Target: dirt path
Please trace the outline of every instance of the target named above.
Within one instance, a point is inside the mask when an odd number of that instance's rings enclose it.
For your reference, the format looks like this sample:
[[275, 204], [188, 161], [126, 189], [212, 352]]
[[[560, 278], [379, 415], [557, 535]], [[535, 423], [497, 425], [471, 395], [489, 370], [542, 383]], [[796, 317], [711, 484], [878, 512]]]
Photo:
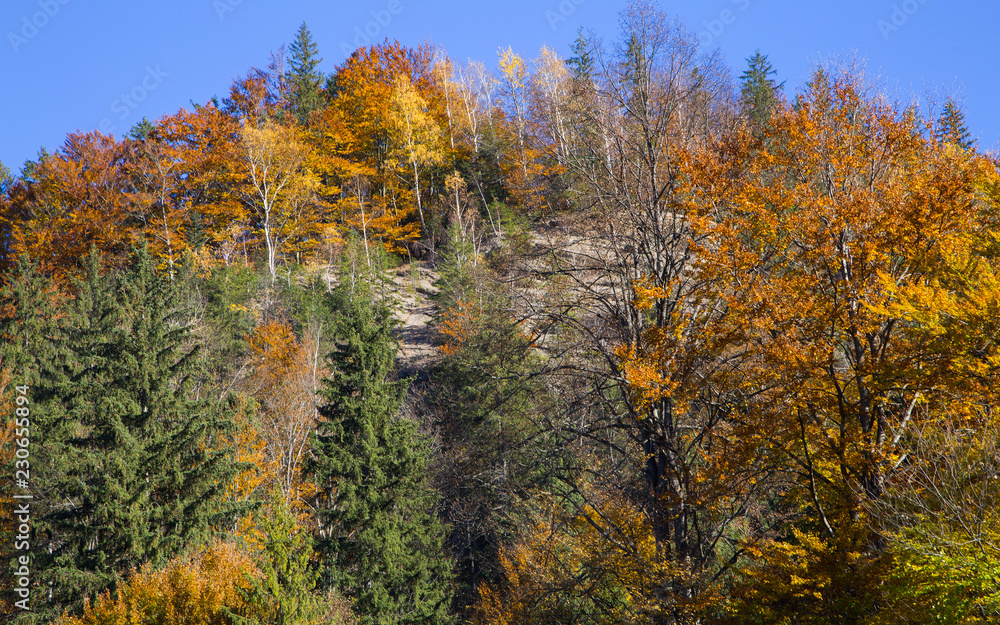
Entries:
[[401, 376], [417, 375], [431, 366], [438, 356], [438, 349], [433, 345], [434, 329], [429, 325], [437, 311], [437, 306], [430, 297], [438, 290], [432, 285], [438, 278], [437, 274], [427, 267], [425, 263], [414, 260], [416, 267], [405, 265], [397, 269], [393, 278], [400, 299], [401, 309], [396, 313], [402, 324], [397, 333], [400, 343], [400, 353], [397, 360]]

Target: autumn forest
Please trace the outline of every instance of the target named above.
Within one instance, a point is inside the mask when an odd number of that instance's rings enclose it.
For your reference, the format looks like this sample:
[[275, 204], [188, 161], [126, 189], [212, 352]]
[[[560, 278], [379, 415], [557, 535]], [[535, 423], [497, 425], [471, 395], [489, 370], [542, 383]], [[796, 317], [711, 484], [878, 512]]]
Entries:
[[624, 6], [617, 33], [580, 32], [567, 59], [543, 46], [535, 59], [502, 48], [495, 59], [459, 62], [442, 49], [389, 41], [358, 49], [328, 74], [306, 23], [265, 67], [252, 68], [221, 96], [136, 125], [123, 137], [80, 131], [14, 173], [0, 165], [0, 460], [4, 466], [0, 544], [3, 622], [60, 625], [815, 624], [997, 623], [1000, 619], [1000, 376], [1000, 162], [979, 150], [954, 99], [927, 110], [895, 101], [855, 63], [820, 65], [804, 85], [787, 85], [762, 51], [732, 68], [656, 5], [637, 0]]

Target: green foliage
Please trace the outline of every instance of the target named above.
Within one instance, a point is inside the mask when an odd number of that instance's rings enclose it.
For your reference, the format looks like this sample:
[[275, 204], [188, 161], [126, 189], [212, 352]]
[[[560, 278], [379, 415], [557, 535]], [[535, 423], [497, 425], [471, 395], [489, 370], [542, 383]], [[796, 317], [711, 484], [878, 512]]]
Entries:
[[286, 76], [289, 92], [289, 103], [293, 113], [300, 123], [306, 123], [311, 113], [321, 108], [325, 102], [321, 91], [322, 75], [317, 68], [323, 59], [318, 57], [318, 47], [312, 39], [312, 35], [304, 21], [297, 31], [296, 38], [290, 46], [290, 69]]
[[448, 227], [448, 246], [441, 251], [441, 261], [439, 267], [440, 278], [438, 300], [445, 306], [454, 305], [463, 300], [475, 299], [476, 285], [480, 284], [483, 276], [481, 271], [477, 272], [474, 246], [472, 242], [462, 236], [459, 225], [453, 222]]
[[268, 507], [259, 512], [256, 526], [262, 537], [257, 558], [258, 570], [255, 575], [246, 575], [246, 588], [241, 592], [246, 607], [244, 613], [253, 615], [238, 617], [234, 621], [241, 625], [308, 625], [328, 622], [325, 618], [328, 609], [324, 601], [314, 593], [319, 571], [309, 565], [313, 553], [312, 538], [301, 528], [279, 492], [273, 491]]
[[950, 143], [964, 150], [973, 150], [976, 143], [966, 125], [964, 113], [959, 104], [949, 97], [946, 101], [937, 122], [935, 133], [937, 140], [946, 143]]
[[592, 53], [593, 43], [589, 37], [585, 34], [582, 26], [578, 29], [577, 38], [571, 46], [573, 56], [566, 60], [566, 64], [571, 68], [574, 84], [579, 88], [589, 86], [588, 83], [593, 80], [593, 75], [595, 67], [595, 60]]
[[374, 296], [384, 301], [388, 296], [390, 283], [386, 270], [398, 263], [398, 258], [386, 251], [383, 245], [378, 243], [366, 242], [359, 236], [357, 231], [352, 230], [347, 236], [341, 262], [338, 268], [338, 281], [352, 297], [366, 298]]
[[517, 520], [511, 515], [519, 503], [537, 489], [549, 489], [560, 470], [566, 468], [569, 454], [565, 446], [554, 440], [544, 417], [555, 412], [554, 402], [538, 372], [542, 367], [541, 359], [532, 353], [532, 341], [497, 306], [482, 308], [461, 302], [444, 314], [439, 325], [445, 354], [430, 372], [430, 383], [423, 392], [441, 430], [442, 447], [436, 469], [443, 496], [443, 514], [451, 527], [448, 543], [458, 566], [460, 592], [465, 603], [472, 603], [476, 586], [499, 575], [499, 549], [516, 531]]
[[133, 141], [144, 141], [149, 137], [155, 126], [144, 116], [143, 119], [136, 123], [127, 133], [127, 138]]
[[64, 320], [48, 340], [58, 353], [38, 361], [39, 380], [34, 390], [34, 437], [43, 442], [33, 454], [37, 508], [34, 555], [40, 585], [52, 584], [52, 592], [41, 611], [80, 610], [83, 599], [118, 584], [126, 573], [148, 563], [158, 567], [190, 545], [208, 538], [212, 527], [235, 517], [243, 507], [222, 503], [225, 488], [239, 468], [224, 452], [211, 449], [212, 439], [226, 428], [219, 405], [198, 395], [193, 387], [199, 366], [197, 348], [183, 349], [190, 329], [181, 323], [176, 289], [156, 274], [146, 249], [136, 252], [127, 270], [102, 276], [96, 252], [90, 255], [86, 281], [79, 284], [76, 299], [66, 307]]
[[0, 294], [0, 361], [18, 383], [32, 385], [37, 382], [39, 363], [53, 357], [55, 344], [49, 340], [55, 324], [56, 311], [61, 304], [63, 297], [47, 277], [38, 272], [36, 265], [22, 256], [13, 270], [6, 275]]
[[206, 232], [204, 217], [201, 212], [195, 209], [191, 209], [188, 213], [188, 222], [184, 232], [186, 241], [190, 250], [192, 250], [196, 253], [200, 252], [208, 242], [208, 236]]
[[0, 160], [0, 197], [6, 195], [10, 186], [14, 181], [9, 168], [7, 167]]
[[778, 84], [771, 78], [776, 72], [766, 56], [757, 50], [753, 56], [747, 59], [748, 67], [741, 76], [741, 104], [744, 111], [754, 128], [759, 130], [768, 124], [772, 114], [780, 101], [780, 91], [783, 84]]
[[896, 615], [895, 619], [885, 618], [883, 622], [943, 625], [965, 625], [995, 623], [1000, 616], [1000, 592], [996, 577], [1000, 564], [995, 555], [978, 553], [973, 550], [962, 550], [957, 554], [944, 551], [933, 552], [920, 549], [905, 540], [893, 547], [894, 567], [887, 575], [884, 582], [891, 602], [890, 613]]
[[342, 287], [333, 294], [339, 314], [336, 331], [337, 349], [328, 355], [329, 377], [322, 392], [321, 421], [314, 444], [315, 461], [311, 471], [322, 491], [316, 508], [321, 537], [317, 547], [321, 560], [321, 587], [338, 589], [354, 601], [356, 611], [365, 624], [446, 623], [450, 596], [450, 566], [443, 552], [444, 529], [434, 512], [438, 495], [429, 487], [427, 474], [428, 452], [413, 423], [397, 416], [408, 381], [392, 381], [396, 349], [391, 313], [385, 305], [354, 295]]
[[234, 266], [229, 268], [215, 267], [207, 278], [199, 278], [192, 270], [184, 274], [181, 281], [188, 296], [188, 308], [193, 317], [201, 319], [198, 330], [207, 366], [217, 378], [224, 377], [224, 373], [246, 352], [245, 336], [252, 330], [255, 319], [253, 311], [254, 301], [261, 289], [259, 277], [251, 267]]

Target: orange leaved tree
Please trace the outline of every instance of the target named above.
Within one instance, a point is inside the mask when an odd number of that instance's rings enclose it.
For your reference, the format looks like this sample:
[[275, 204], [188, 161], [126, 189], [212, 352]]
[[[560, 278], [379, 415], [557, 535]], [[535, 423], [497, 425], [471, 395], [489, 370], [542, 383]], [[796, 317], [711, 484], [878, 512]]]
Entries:
[[[852, 75], [831, 76], [820, 70], [794, 104], [776, 113], [762, 136], [743, 130], [705, 154], [693, 220], [706, 238], [697, 251], [699, 271], [714, 285], [725, 307], [725, 326], [749, 354], [742, 369], [758, 392], [739, 407], [740, 430], [761, 455], [777, 459], [789, 485], [781, 504], [801, 520], [778, 541], [753, 545], [758, 561], [747, 568], [747, 584], [739, 606], [748, 622], [778, 622], [789, 610], [821, 619], [833, 614], [859, 619], [873, 618], [880, 602], [884, 538], [870, 528], [865, 502], [879, 499], [905, 460], [912, 429], [928, 414], [957, 413], [989, 398], [987, 380], [994, 378], [998, 352], [986, 311], [1000, 301], [990, 258], [981, 251], [997, 215], [982, 189], [997, 173], [985, 160], [925, 138], [913, 110], [902, 110], [866, 92]], [[954, 405], [960, 395], [966, 408]]]

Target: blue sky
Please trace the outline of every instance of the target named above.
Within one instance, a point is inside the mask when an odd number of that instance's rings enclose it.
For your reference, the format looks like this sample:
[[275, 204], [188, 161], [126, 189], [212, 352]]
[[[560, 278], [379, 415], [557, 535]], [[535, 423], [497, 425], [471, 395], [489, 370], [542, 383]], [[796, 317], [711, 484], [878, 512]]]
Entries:
[[[477, 59], [495, 65], [498, 48], [509, 46], [532, 59], [544, 43], [565, 55], [580, 26], [593, 30], [607, 42], [616, 38], [622, 0], [475, 0], [436, 2], [425, 0], [289, 0], [177, 0], [173, 2], [54, 0], [4, 0], [0, 12], [0, 75], [6, 91], [0, 101], [0, 160], [15, 172], [43, 146], [51, 151], [59, 147], [68, 132], [102, 129], [119, 137], [145, 116], [151, 119], [227, 93], [230, 83], [253, 66], [265, 66], [271, 51], [291, 41], [300, 22], [306, 21], [318, 45], [326, 73], [332, 70], [358, 42], [380, 41], [386, 37], [414, 46], [426, 41], [442, 46], [454, 60]], [[757, 47], [768, 55], [788, 91], [796, 91], [819, 62], [859, 56], [893, 98], [905, 103], [955, 95], [964, 105], [969, 127], [983, 149], [995, 150], [1000, 142], [998, 62], [1000, 58], [1000, 3], [983, 1], [907, 0], [663, 0], [660, 7], [683, 22], [710, 47], [718, 47], [736, 76]]]

